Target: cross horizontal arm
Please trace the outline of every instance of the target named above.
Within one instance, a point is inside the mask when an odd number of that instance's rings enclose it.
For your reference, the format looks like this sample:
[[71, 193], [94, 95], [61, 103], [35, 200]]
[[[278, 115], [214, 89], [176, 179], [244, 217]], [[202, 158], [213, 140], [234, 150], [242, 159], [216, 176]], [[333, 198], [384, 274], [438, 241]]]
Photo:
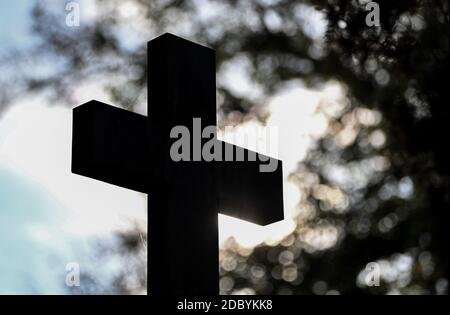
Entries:
[[126, 188], [146, 193], [150, 190], [152, 180], [156, 178], [157, 169], [152, 168], [153, 164], [151, 159], [156, 158], [157, 142], [155, 135], [150, 130], [150, 121], [148, 117], [131, 112], [96, 101], [91, 101], [73, 109], [72, 172]]
[[[256, 157], [256, 152], [238, 147], [240, 150], [244, 150], [245, 161], [228, 161], [216, 162], [216, 173], [218, 200], [218, 211], [223, 214], [231, 216], [261, 225], [267, 225], [284, 219], [283, 208], [283, 186], [282, 161], [259, 154], [259, 158], [254, 161], [247, 160], [250, 152]], [[262, 164], [269, 164], [277, 166], [274, 172], [261, 172], [260, 168]], [[232, 151], [236, 152], [237, 146], [227, 143], [221, 141], [223, 147], [228, 146], [232, 146]]]
[[[161, 140], [158, 136], [157, 127], [153, 128], [150, 118], [96, 101], [91, 101], [73, 109], [72, 172], [78, 174], [130, 189], [145, 193], [149, 193], [162, 176], [161, 164], [159, 160], [161, 156]], [[260, 168], [262, 164], [269, 164], [269, 160], [263, 163], [259, 157], [256, 161], [248, 161], [250, 151], [256, 156], [255, 152], [240, 147], [244, 152], [245, 161], [215, 161], [215, 167], [217, 186], [217, 210], [221, 213], [262, 225], [266, 225], [283, 219], [283, 194], [282, 165], [281, 161], [270, 158], [271, 165], [275, 161], [277, 168], [272, 172], [261, 172]], [[233, 152], [239, 147], [220, 141], [225, 153], [225, 146], [233, 146]]]

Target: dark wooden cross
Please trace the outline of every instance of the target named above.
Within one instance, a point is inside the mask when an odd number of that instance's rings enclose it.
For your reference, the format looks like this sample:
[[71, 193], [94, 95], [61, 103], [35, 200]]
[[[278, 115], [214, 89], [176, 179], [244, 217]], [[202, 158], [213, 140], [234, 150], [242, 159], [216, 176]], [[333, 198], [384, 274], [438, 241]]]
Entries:
[[[148, 42], [148, 117], [94, 101], [90, 101], [73, 109], [72, 172], [123, 187], [148, 194], [148, 293], [153, 294], [217, 294], [219, 289], [218, 232], [218, 212], [263, 225], [269, 224], [283, 219], [282, 168], [280, 160], [276, 172], [260, 172], [261, 161], [182, 161], [174, 162], [170, 156], [170, 146], [176, 140], [169, 138], [172, 127], [179, 125], [187, 126], [193, 135], [192, 118], [200, 118], [203, 126], [216, 125], [215, 54], [213, 50], [170, 34], [165, 34]], [[221, 141], [224, 150], [236, 147]], [[252, 151], [245, 150], [246, 157]]]

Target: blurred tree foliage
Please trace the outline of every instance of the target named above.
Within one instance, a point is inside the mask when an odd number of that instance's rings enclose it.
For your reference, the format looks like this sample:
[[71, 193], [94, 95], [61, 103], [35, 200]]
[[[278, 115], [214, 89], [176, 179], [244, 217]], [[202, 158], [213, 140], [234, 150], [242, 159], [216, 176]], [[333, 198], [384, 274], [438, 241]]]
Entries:
[[[217, 51], [219, 119], [223, 122], [230, 121], [230, 112], [253, 113], [264, 121], [263, 103], [291, 80], [298, 80], [311, 89], [322, 89], [331, 79], [340, 82], [346, 91], [345, 105], [329, 115], [329, 128], [290, 177], [302, 191], [296, 230], [275, 246], [262, 245], [247, 251], [230, 239], [221, 253], [221, 293], [244, 292], [266, 294], [322, 294], [447, 293], [448, 239], [448, 156], [445, 141], [448, 118], [446, 82], [448, 70], [449, 28], [448, 1], [438, 0], [377, 1], [380, 8], [380, 27], [366, 26], [366, 1], [345, 0], [314, 1], [260, 0], [201, 1], [160, 0], [107, 1], [97, 0], [96, 18], [88, 19], [82, 15], [80, 28], [66, 27], [63, 5], [40, 0], [33, 10], [33, 29], [37, 39], [32, 52], [23, 57], [16, 51], [9, 59], [15, 66], [10, 83], [5, 82], [0, 94], [1, 107], [7, 105], [22, 91], [45, 91], [50, 99], [71, 104], [79, 82], [103, 82], [112, 96], [114, 103], [130, 109], [146, 102], [146, 41], [159, 34], [170, 31], [208, 45]], [[252, 81], [263, 92], [257, 97], [233, 91], [220, 76], [228, 66], [237, 61], [241, 62]], [[364, 270], [368, 262], [380, 262], [382, 274], [380, 286], [367, 287], [364, 282]], [[328, 234], [337, 235], [337, 241], [329, 246], [322, 240]], [[324, 101], [320, 108], [326, 113], [331, 105]], [[126, 285], [116, 292], [128, 292]], [[320, 33], [320, 24], [326, 29]], [[124, 278], [115, 282], [124, 284]]]

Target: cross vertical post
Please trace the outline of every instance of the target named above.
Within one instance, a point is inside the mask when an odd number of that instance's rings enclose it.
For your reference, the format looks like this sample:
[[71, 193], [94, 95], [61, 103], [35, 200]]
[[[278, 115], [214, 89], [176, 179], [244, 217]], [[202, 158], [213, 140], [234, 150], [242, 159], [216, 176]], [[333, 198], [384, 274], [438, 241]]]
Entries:
[[215, 62], [215, 53], [212, 49], [166, 34], [148, 43], [148, 113], [153, 118], [153, 124], [158, 126], [163, 138], [160, 160], [155, 166], [162, 168], [162, 178], [149, 197], [148, 235], [149, 267], [148, 285], [150, 293], [164, 293], [185, 294], [187, 289], [191, 294], [218, 294], [218, 245], [215, 172], [213, 163], [199, 162], [174, 162], [169, 155], [171, 142], [170, 135], [172, 127], [180, 125], [188, 127], [191, 135], [195, 134], [192, 125], [193, 118], [201, 118], [202, 125], [216, 125]]

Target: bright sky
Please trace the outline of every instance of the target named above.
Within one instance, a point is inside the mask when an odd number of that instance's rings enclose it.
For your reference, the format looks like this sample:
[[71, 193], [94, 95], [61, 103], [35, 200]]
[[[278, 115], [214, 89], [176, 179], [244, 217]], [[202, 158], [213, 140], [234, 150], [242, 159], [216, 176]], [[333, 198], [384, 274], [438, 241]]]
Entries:
[[[31, 278], [24, 282], [15, 278], [0, 281], [0, 292], [14, 290], [19, 293], [54, 292], [60, 288], [64, 265], [72, 260], [83, 261], [82, 255], [87, 253], [87, 243], [93, 236], [108, 235], [112, 231], [130, 228], [136, 222], [146, 227], [147, 213], [147, 199], [146, 195], [70, 173], [72, 116], [69, 108], [50, 106], [45, 99], [30, 96], [11, 106], [0, 118], [0, 188], [3, 192], [0, 199], [0, 253], [16, 248], [7, 259], [0, 260], [0, 274], [22, 274]], [[295, 224], [292, 218], [296, 212], [296, 205], [300, 197], [298, 188], [287, 181], [287, 177], [305, 155], [314, 138], [327, 130], [327, 119], [315, 110], [322, 97], [337, 98], [342, 97], [342, 90], [334, 83], [321, 92], [311, 91], [303, 88], [300, 82], [294, 81], [278, 94], [271, 97], [268, 107], [270, 115], [267, 126], [278, 128], [278, 153], [274, 156], [283, 160], [285, 220], [263, 227], [219, 214], [220, 242], [233, 235], [242, 246], [252, 247], [263, 242], [274, 245], [294, 230]], [[27, 44], [30, 1], [18, 1], [14, 5], [4, 2], [0, 3], [0, 38], [3, 48], [13, 47], [20, 48]], [[236, 92], [243, 87], [257, 97], [259, 92], [240, 69], [238, 62], [222, 79]], [[109, 96], [98, 86], [87, 83], [76, 92], [81, 103], [94, 98], [109, 103]], [[35, 254], [42, 251], [50, 253], [59, 259], [59, 269], [49, 270], [44, 257]], [[238, 134], [250, 132], [255, 126], [262, 127], [257, 121], [249, 121], [234, 130]], [[36, 265], [27, 273], [27, 268], [14, 262], [34, 260]], [[31, 281], [36, 275], [36, 267], [42, 264], [39, 274], [44, 278]], [[35, 289], [28, 287], [30, 282], [41, 283], [41, 287]], [[254, 148], [264, 153], [263, 148]]]
[[[0, 121], [0, 165], [9, 169], [37, 183], [64, 206], [65, 210], [70, 218], [65, 227], [68, 232], [82, 235], [101, 233], [114, 229], [128, 228], [134, 221], [146, 222], [146, 195], [70, 173], [71, 149], [71, 131], [72, 117], [70, 108], [47, 106], [44, 101], [35, 98], [26, 100], [7, 109]], [[283, 159], [284, 177], [294, 170], [298, 161], [304, 157], [313, 138], [323, 132], [327, 126], [326, 119], [315, 111], [318, 102], [323, 95], [297, 87], [287, 90], [272, 98], [269, 107], [272, 114], [267, 125], [277, 127], [279, 131], [278, 158]], [[265, 240], [271, 241], [279, 239], [292, 231], [294, 224], [288, 219], [265, 228], [225, 216], [220, 216], [220, 235], [222, 240], [233, 234], [242, 245], [253, 246]], [[285, 210], [287, 218], [291, 217], [291, 212], [299, 198], [298, 189], [286, 180], [284, 185], [285, 197]], [[257, 126], [261, 127], [257, 121], [250, 121], [235, 129], [236, 133], [245, 133]], [[340, 92], [335, 88], [328, 88], [335, 93]], [[252, 148], [261, 150], [265, 148]]]
[[31, 5], [34, 2], [27, 0], [23, 0], [19, 1], [2, 1], [0, 4], [0, 41], [2, 44], [0, 48], [0, 54], [8, 49], [22, 47], [28, 44], [28, 41], [32, 40], [28, 30], [30, 18], [29, 17]]

